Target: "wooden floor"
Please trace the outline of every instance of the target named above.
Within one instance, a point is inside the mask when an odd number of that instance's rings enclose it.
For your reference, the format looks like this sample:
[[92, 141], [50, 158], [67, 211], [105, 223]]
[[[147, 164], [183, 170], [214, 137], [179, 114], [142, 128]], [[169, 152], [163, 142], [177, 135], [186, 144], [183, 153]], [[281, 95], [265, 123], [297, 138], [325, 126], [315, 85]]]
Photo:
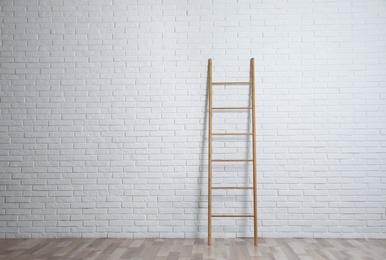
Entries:
[[340, 239], [265, 239], [261, 238], [257, 247], [253, 246], [253, 239], [213, 239], [212, 246], [208, 246], [206, 240], [202, 239], [38, 239], [16, 240], [0, 240], [0, 259], [13, 260], [40, 260], [73, 259], [77, 260], [90, 259], [96, 260], [121, 259], [149, 260], [206, 259], [230, 259], [234, 260], [255, 259], [279, 260], [283, 259], [296, 260], [342, 259], [353, 260], [357, 259], [366, 260], [377, 259], [386, 260], [386, 240]]

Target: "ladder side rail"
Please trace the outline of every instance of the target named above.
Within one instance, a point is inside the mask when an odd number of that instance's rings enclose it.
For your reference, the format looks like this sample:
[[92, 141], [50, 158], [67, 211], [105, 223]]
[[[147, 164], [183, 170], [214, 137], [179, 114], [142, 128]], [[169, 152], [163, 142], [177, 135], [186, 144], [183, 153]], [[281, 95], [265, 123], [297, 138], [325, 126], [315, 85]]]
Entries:
[[208, 245], [211, 245], [212, 235], [212, 59], [209, 59], [209, 128], [208, 139], [209, 137], [208, 144]]
[[251, 66], [252, 88], [252, 122], [253, 144], [253, 191], [254, 213], [254, 241], [255, 247], [258, 243], [258, 239], [257, 234], [258, 233], [257, 226], [257, 190], [256, 161], [256, 122], [255, 118], [256, 114], [255, 103], [255, 81], [254, 62], [254, 58], [252, 58], [251, 61]]

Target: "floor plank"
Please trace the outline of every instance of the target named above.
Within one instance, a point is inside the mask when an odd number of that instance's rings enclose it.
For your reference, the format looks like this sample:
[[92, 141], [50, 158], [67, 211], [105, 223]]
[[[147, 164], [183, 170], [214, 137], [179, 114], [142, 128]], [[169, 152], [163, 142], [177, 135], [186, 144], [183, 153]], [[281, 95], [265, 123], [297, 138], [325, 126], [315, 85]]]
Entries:
[[63, 260], [122, 260], [126, 259], [137, 260], [184, 260], [188, 259], [199, 260], [243, 259], [293, 260], [297, 259], [304, 260], [322, 260], [326, 259], [353, 260], [386, 260], [386, 239], [376, 239], [271, 239], [259, 238], [259, 245], [255, 247], [252, 239], [214, 239], [209, 247], [205, 239], [24, 239], [18, 239], [12, 240], [0, 239], [0, 260], [44, 260], [48, 259]]

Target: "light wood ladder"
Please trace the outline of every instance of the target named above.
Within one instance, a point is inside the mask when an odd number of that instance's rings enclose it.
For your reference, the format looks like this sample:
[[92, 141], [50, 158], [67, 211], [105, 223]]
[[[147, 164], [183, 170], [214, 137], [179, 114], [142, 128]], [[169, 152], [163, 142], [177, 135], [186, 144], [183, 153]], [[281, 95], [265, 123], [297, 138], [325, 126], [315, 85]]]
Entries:
[[[254, 61], [253, 57], [250, 64], [251, 76], [251, 82], [212, 82], [212, 59], [209, 59], [209, 135], [208, 168], [208, 245], [211, 245], [212, 231], [212, 217], [254, 217], [254, 244], [258, 245], [257, 230], [257, 187], [256, 164], [256, 138], [255, 115], [255, 84]], [[212, 189], [253, 189], [253, 198], [254, 210], [253, 215], [212, 215]], [[212, 162], [227, 162], [253, 161], [253, 187], [212, 187]], [[253, 135], [253, 160], [212, 160], [212, 135]], [[252, 133], [212, 133], [212, 111], [220, 109], [252, 109]], [[212, 85], [229, 85], [231, 84], [246, 84], [252, 86], [252, 107], [212, 107]]]

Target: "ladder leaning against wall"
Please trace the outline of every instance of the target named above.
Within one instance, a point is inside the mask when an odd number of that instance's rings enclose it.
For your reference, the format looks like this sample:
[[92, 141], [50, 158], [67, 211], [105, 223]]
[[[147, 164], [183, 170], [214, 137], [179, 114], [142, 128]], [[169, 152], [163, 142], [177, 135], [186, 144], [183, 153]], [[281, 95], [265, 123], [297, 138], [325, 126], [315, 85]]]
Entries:
[[[208, 245], [211, 245], [212, 235], [212, 217], [254, 217], [254, 244], [258, 245], [257, 230], [257, 187], [256, 164], [256, 138], [255, 115], [255, 87], [254, 58], [252, 58], [250, 62], [251, 78], [250, 82], [212, 82], [212, 59], [209, 59], [209, 130], [208, 173]], [[216, 189], [253, 189], [253, 204], [254, 206], [253, 215], [212, 215], [212, 190]], [[253, 187], [212, 187], [212, 162], [230, 162], [249, 161], [253, 162]], [[212, 160], [212, 135], [253, 135], [253, 160]], [[252, 109], [252, 133], [212, 133], [212, 110], [222, 110], [232, 109]], [[212, 107], [212, 86], [215, 85], [252, 85], [252, 107]]]

